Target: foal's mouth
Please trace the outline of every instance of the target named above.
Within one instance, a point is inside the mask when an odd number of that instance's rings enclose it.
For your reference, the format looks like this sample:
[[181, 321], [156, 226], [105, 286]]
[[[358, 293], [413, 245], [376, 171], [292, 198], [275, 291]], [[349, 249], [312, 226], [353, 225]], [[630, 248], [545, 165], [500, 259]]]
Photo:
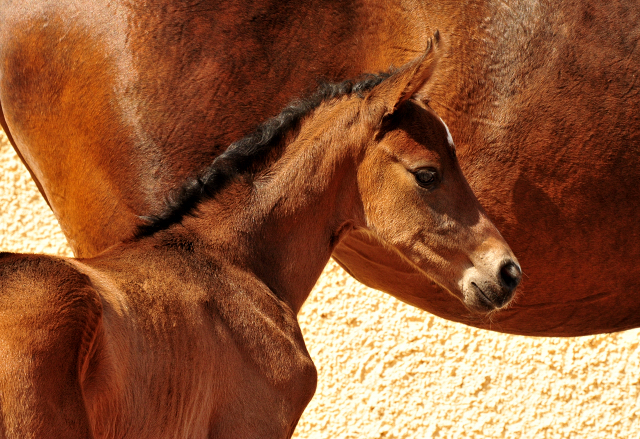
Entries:
[[474, 293], [469, 299], [471, 299], [467, 305], [474, 310], [480, 312], [488, 312], [500, 309], [508, 303], [512, 295], [511, 294], [505, 295], [505, 297], [491, 295], [490, 293], [487, 293], [474, 282], [469, 282]]

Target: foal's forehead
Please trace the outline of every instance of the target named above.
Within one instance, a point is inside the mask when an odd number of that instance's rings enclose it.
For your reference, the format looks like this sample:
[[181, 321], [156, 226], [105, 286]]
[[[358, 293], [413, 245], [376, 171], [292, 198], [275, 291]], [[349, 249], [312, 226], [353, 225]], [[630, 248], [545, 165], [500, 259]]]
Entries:
[[425, 102], [411, 100], [406, 104], [413, 105], [415, 109], [419, 108], [422, 115], [419, 120], [422, 120], [422, 123], [425, 123], [425, 118], [429, 120], [428, 124], [432, 127], [436, 127], [439, 132], [444, 135], [444, 139], [441, 138], [448, 153], [455, 159], [456, 155], [456, 150], [454, 140], [448, 127], [442, 118], [429, 106]]

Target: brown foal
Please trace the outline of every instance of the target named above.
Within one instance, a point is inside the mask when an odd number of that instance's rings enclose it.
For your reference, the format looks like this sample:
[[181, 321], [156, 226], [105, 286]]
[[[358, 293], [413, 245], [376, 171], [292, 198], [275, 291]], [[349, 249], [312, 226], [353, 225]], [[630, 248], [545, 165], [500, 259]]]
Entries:
[[482, 210], [460, 170], [453, 145], [442, 121], [428, 106], [412, 98], [430, 79], [437, 50], [432, 50], [393, 74], [369, 75], [361, 81], [327, 85], [309, 100], [294, 103], [252, 135], [234, 144], [197, 178], [188, 180], [163, 213], [150, 219], [134, 239], [88, 260], [36, 255], [0, 254], [0, 404], [3, 438], [173, 438], [290, 438], [298, 420], [316, 388], [316, 370], [303, 342], [296, 315], [340, 239], [348, 232], [356, 229], [385, 243], [388, 248], [416, 266], [476, 312], [488, 312], [508, 304], [520, 279], [520, 268], [506, 243]]

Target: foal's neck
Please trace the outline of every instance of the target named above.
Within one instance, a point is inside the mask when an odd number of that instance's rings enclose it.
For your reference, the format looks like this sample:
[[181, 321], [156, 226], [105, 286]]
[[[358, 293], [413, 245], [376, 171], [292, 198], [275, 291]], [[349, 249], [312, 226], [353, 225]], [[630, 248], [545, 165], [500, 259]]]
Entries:
[[197, 230], [206, 230], [205, 240], [224, 252], [234, 263], [253, 273], [297, 313], [307, 297], [328, 261], [335, 246], [343, 235], [354, 226], [360, 226], [363, 209], [358, 195], [356, 177], [356, 148], [348, 144], [344, 130], [340, 136], [334, 119], [329, 118], [325, 123], [315, 122], [315, 130], [308, 127], [286, 146], [282, 154], [262, 172], [243, 182], [235, 182], [214, 200], [204, 203], [200, 208], [202, 221], [206, 221], [209, 226]]

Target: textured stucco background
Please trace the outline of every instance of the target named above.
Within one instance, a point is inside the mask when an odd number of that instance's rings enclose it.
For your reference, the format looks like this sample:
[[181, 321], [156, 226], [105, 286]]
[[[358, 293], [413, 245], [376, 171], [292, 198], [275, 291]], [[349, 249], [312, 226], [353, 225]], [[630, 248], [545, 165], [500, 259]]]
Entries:
[[[640, 438], [640, 410], [638, 403], [640, 384], [639, 329], [617, 334], [567, 339], [540, 339], [491, 333], [448, 322], [403, 304], [385, 294], [363, 287], [331, 262], [299, 315], [309, 350], [319, 370], [319, 383], [316, 395], [303, 416], [294, 437], [298, 439], [407, 438]], [[71, 255], [69, 250], [50, 210], [0, 130], [0, 251], [41, 252]]]

